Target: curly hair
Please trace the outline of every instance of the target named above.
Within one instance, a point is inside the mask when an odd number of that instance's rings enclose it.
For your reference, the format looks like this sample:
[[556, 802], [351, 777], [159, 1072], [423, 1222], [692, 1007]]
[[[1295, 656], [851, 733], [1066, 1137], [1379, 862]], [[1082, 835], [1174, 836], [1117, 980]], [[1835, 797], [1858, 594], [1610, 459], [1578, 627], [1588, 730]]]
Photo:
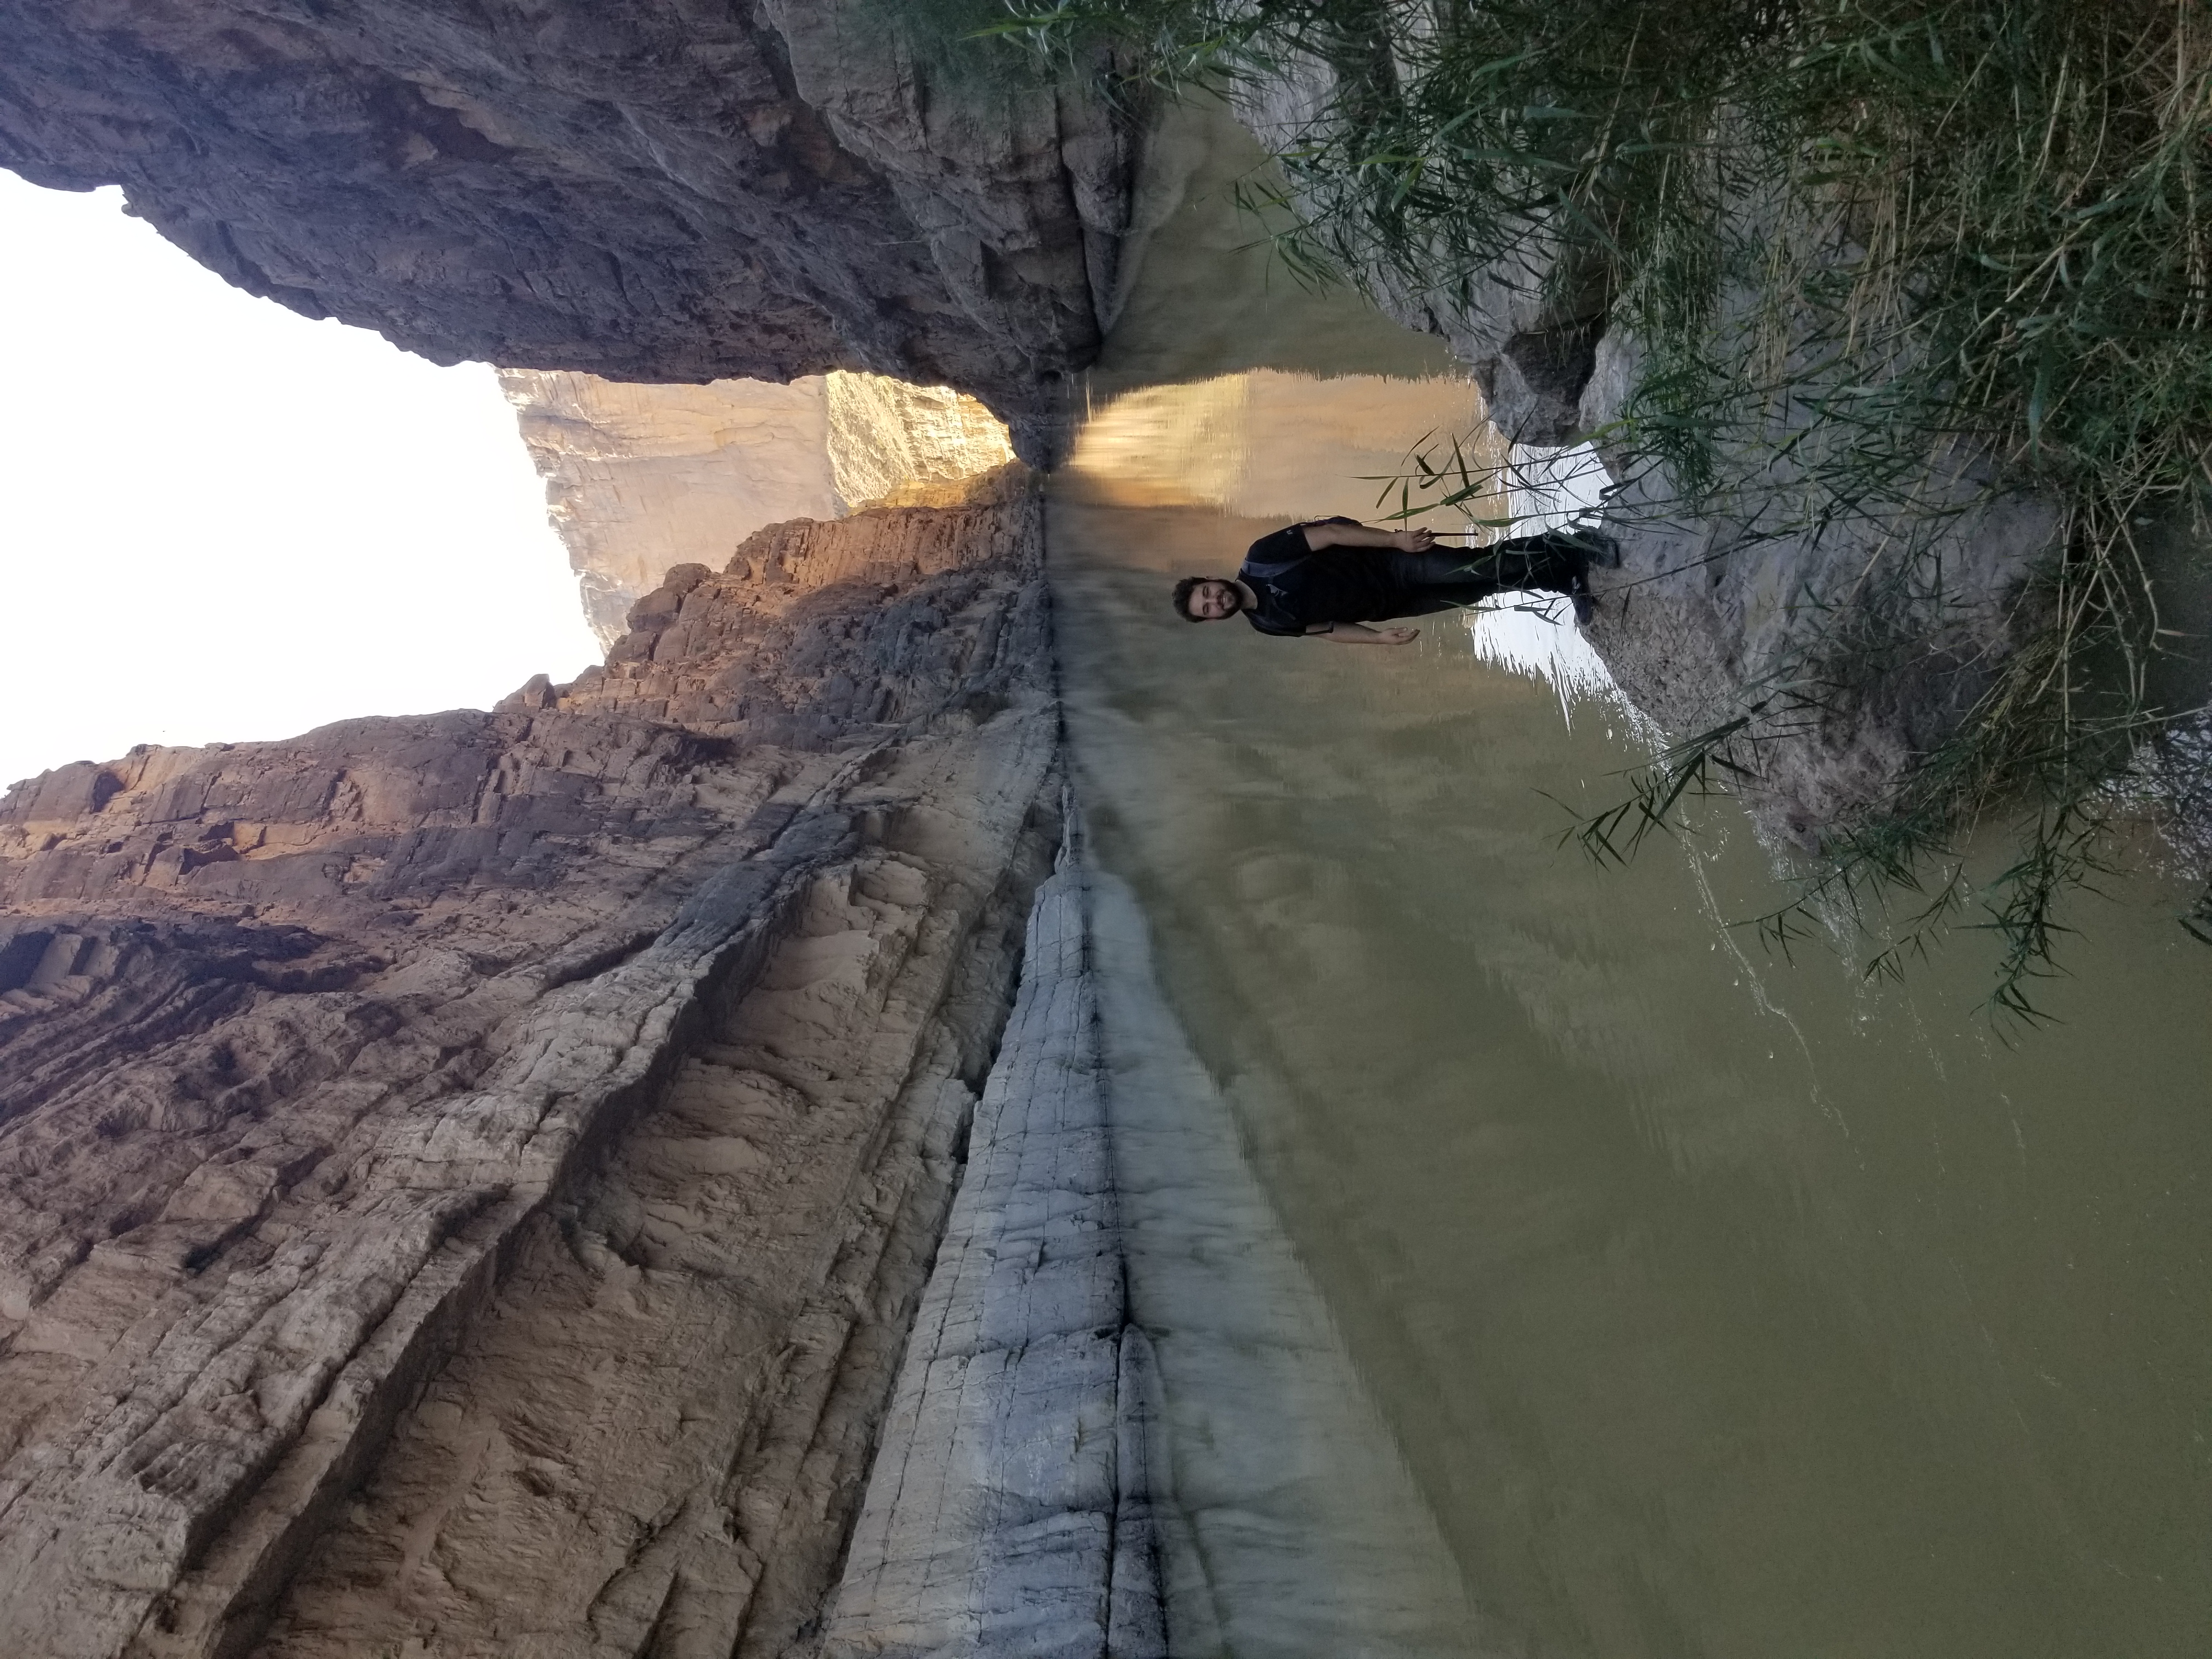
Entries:
[[1194, 623], [1203, 620], [1193, 613], [1189, 606], [1190, 595], [1208, 578], [1191, 576], [1181, 579], [1175, 584], [1172, 592], [1172, 602], [1176, 613], [1188, 621]]

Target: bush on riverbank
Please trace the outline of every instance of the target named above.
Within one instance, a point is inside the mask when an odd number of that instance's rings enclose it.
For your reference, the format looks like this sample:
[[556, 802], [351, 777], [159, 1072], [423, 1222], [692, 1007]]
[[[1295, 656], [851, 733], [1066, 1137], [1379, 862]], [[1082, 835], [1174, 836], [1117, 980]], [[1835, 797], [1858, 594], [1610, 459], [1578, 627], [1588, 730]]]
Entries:
[[[1299, 221], [1279, 241], [1295, 267], [1470, 306], [1515, 270], [1534, 271], [1554, 313], [1629, 331], [1639, 348], [1633, 387], [1607, 451], [1658, 473], [1686, 510], [1741, 519], [1752, 495], [1773, 525], [1882, 524], [1896, 544], [1854, 586], [1808, 605], [1797, 651], [1747, 696], [1745, 713], [1662, 756], [1619, 811], [1587, 827], [1601, 852], [1662, 823], [1684, 794], [1755, 765], [1758, 744], [1908, 668], [1926, 616], [1944, 607], [1940, 526], [1996, 494], [2029, 489], [2059, 508], [2061, 550], [2016, 600], [2015, 649], [1947, 741], [1917, 758], [1881, 810], [1827, 829], [1805, 903], [1854, 909], [1924, 889], [1876, 965], [1891, 969], [1960, 904], [1954, 849], [1977, 823], [2002, 812], [2019, 823], [2021, 853], [1990, 901], [2008, 950], [1997, 1003], [2026, 1012], [2027, 981], [2051, 968], [2057, 899], [2094, 872], [2116, 797], [2108, 782], [2175, 713], [2153, 696], [2162, 626], [2142, 532], [2203, 507], [2212, 444], [2212, 10], [2185, 0], [1191, 0], [1012, 6], [1013, 30], [1048, 51], [1106, 34], [1154, 82], [1310, 88], [1318, 106], [1279, 156]], [[1807, 909], [1765, 919], [1784, 939]]]

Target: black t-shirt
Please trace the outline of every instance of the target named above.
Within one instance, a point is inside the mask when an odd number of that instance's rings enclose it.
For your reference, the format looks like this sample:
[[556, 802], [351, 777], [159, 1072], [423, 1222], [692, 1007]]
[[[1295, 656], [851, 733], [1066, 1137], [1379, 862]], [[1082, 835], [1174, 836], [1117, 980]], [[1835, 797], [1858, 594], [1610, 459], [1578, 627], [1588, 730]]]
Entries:
[[[1279, 531], [1251, 544], [1238, 577], [1252, 589], [1259, 603], [1244, 612], [1253, 627], [1264, 634], [1302, 635], [1311, 624], [1381, 620], [1405, 614], [1407, 597], [1400, 585], [1388, 578], [1382, 550], [1335, 546], [1311, 550], [1301, 524]], [[1316, 523], [1357, 523], [1350, 519], [1313, 520]]]

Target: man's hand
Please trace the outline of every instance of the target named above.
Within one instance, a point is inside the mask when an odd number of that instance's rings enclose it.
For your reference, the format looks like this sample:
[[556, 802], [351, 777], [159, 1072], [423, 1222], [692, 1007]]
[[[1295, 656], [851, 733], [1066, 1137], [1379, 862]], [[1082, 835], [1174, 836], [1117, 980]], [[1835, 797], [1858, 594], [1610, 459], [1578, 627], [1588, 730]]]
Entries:
[[1392, 544], [1396, 549], [1411, 553], [1431, 551], [1435, 546], [1435, 538], [1432, 532], [1424, 527], [1395, 532], [1392, 538]]
[[1418, 638], [1419, 631], [1416, 627], [1396, 627], [1375, 631], [1377, 642], [1392, 645], [1403, 645], [1411, 643]]

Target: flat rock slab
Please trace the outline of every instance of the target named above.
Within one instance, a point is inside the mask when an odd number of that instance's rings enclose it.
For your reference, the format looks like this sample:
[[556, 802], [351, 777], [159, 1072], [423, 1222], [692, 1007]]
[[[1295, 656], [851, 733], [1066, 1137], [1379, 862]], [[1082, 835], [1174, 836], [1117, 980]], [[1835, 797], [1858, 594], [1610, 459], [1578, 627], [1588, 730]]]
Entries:
[[1086, 877], [1064, 856], [1062, 870], [1040, 889], [1030, 916], [1021, 991], [975, 1119], [969, 1164], [908, 1352], [824, 1644], [830, 1656], [1053, 1656], [1143, 1659], [1165, 1653], [1145, 1449], [1152, 1395], [1148, 1341], [1129, 1322], [1095, 984], [1089, 973]]

